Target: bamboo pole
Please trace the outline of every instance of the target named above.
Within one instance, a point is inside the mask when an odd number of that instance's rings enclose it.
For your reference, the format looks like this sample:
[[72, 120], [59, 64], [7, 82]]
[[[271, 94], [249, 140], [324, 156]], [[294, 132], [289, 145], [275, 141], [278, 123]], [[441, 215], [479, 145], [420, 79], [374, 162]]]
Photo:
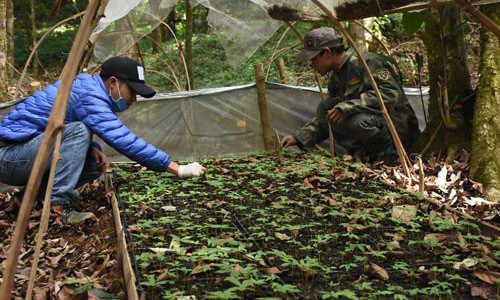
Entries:
[[17, 264], [19, 252], [24, 239], [28, 222], [40, 185], [41, 180], [44, 174], [52, 145], [57, 134], [63, 130], [69, 96], [78, 67], [78, 63], [82, 56], [84, 48], [99, 18], [97, 14], [99, 8], [102, 4], [107, 3], [107, 0], [94, 0], [89, 2], [86, 12], [78, 31], [73, 44], [66, 63], [61, 74], [61, 84], [50, 115], [41, 145], [34, 163], [19, 212], [10, 246], [4, 271], [2, 284], [0, 288], [0, 299], [11, 299], [11, 295], [14, 282], [14, 276], [17, 269]]
[[60, 159], [60, 147], [61, 143], [62, 133], [60, 132], [56, 138], [56, 142], [53, 155], [52, 160], [51, 168], [47, 187], [43, 204], [41, 219], [37, 236], [37, 240], [31, 268], [29, 280], [28, 285], [28, 289], [25, 300], [31, 300], [34, 287], [35, 275], [36, 277], [38, 263], [44, 236], [47, 230], [49, 221], [50, 213], [50, 202], [57, 164]]
[[380, 92], [376, 83], [372, 75], [366, 62], [357, 48], [354, 42], [350, 36], [339, 21], [335, 18], [331, 11], [327, 9], [321, 1], [317, 0], [310, 0], [315, 4], [328, 15], [333, 24], [337, 26], [341, 31], [355, 51], [372, 84], [374, 90], [383, 116], [389, 128], [389, 130], [393, 139], [404, 171], [408, 178], [411, 178], [410, 171], [408, 164], [409, 163], [409, 159], [394, 126], [391, 120], [381, 96]]
[[265, 83], [263, 65], [261, 64], [255, 64], [254, 69], [255, 79], [257, 91], [258, 101], [260, 113], [261, 123], [263, 130], [263, 134], [265, 149], [267, 153], [273, 150], [273, 133], [270, 124], [269, 115], [266, 98], [265, 91]]
[[283, 84], [288, 84], [288, 79], [286, 75], [286, 71], [285, 64], [283, 58], [279, 58], [278, 61], [278, 65], [279, 73], [282, 85]]

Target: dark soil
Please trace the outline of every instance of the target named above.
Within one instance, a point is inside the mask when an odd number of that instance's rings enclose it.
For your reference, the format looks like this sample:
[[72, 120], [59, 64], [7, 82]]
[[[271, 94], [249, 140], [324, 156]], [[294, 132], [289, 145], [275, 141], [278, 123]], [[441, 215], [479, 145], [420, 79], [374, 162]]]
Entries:
[[[140, 291], [149, 299], [174, 299], [179, 296], [194, 296], [198, 299], [240, 298], [249, 299], [272, 297], [295, 299], [319, 299], [343, 291], [361, 297], [366, 293], [360, 287], [361, 282], [366, 282], [379, 299], [393, 299], [395, 295], [422, 298], [432, 295], [438, 298], [474, 299], [472, 289], [482, 288], [486, 297], [495, 297], [496, 287], [483, 282], [468, 271], [457, 271], [447, 257], [454, 257], [455, 263], [479, 254], [472, 250], [461, 249], [453, 240], [433, 246], [424, 241], [428, 234], [442, 232], [455, 236], [452, 232], [439, 230], [428, 222], [433, 214], [446, 218], [449, 214], [441, 207], [422, 205], [422, 199], [376, 180], [365, 177], [363, 169], [305, 154], [295, 156], [287, 154], [267, 157], [262, 156], [228, 160], [211, 160], [204, 163], [208, 170], [204, 178], [181, 181], [171, 176], [158, 175], [130, 165], [119, 165], [116, 181], [124, 202], [132, 256], [135, 260]], [[398, 223], [390, 218], [392, 206], [405, 204], [416, 205], [419, 211], [413, 222]], [[390, 280], [385, 282], [365, 269], [373, 263], [387, 271]], [[477, 228], [463, 222], [462, 235], [482, 236]], [[387, 246], [397, 234], [404, 236], [395, 250]], [[451, 273], [464, 281], [450, 280]], [[176, 211], [165, 211], [164, 207], [174, 207]], [[398, 265], [407, 265], [404, 271]], [[171, 248], [174, 240], [179, 244]]]

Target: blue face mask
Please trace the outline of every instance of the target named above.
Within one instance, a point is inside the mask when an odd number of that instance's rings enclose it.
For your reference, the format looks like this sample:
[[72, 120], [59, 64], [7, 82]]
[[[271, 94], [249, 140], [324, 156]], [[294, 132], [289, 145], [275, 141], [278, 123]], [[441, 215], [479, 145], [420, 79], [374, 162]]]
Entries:
[[118, 84], [119, 99], [115, 100], [112, 96], [110, 92], [109, 94], [109, 98], [110, 96], [112, 106], [115, 112], [121, 112], [127, 109], [128, 108], [128, 104], [126, 103], [124, 99], [121, 95], [119, 83], [117, 80]]

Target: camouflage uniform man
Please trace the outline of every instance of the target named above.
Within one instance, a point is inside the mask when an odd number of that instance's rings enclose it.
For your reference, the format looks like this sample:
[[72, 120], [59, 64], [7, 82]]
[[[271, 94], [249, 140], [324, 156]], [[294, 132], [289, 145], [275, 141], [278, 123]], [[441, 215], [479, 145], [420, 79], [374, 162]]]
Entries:
[[[341, 36], [332, 28], [323, 27], [311, 31], [304, 38], [304, 48], [295, 56], [300, 60], [310, 60], [315, 71], [323, 76], [328, 74], [329, 78], [328, 86], [329, 96], [319, 104], [316, 113], [316, 117], [293, 135], [285, 136], [282, 141], [282, 147], [297, 145], [302, 148], [320, 143], [329, 136], [328, 126], [332, 127], [337, 149], [341, 149], [359, 158], [367, 155], [373, 159], [389, 153], [395, 154], [395, 148], [387, 125], [383, 117], [372, 85], [361, 63], [353, 52], [346, 52]], [[374, 53], [366, 52], [363, 56], [369, 67], [377, 84], [385, 105], [401, 140], [405, 147], [409, 147], [415, 140], [419, 132], [417, 120], [415, 115], [402, 88], [401, 75], [396, 63], [392, 58]]]

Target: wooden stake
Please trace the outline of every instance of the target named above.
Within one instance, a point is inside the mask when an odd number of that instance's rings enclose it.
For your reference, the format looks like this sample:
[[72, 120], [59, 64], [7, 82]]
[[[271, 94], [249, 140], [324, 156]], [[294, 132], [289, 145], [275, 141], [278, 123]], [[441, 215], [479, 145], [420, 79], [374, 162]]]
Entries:
[[332, 130], [331, 125], [328, 124], [329, 134], [330, 151], [331, 156], [334, 157], [335, 157], [335, 151], [334, 138]]
[[48, 183], [46, 190], [43, 206], [41, 220], [37, 237], [35, 252], [33, 256], [32, 266], [31, 267], [27, 293], [25, 300], [31, 300], [34, 287], [35, 275], [36, 277], [38, 263], [44, 236], [48, 227], [49, 220], [50, 214], [50, 202], [57, 164], [60, 159], [60, 147], [61, 143], [62, 133], [60, 132], [57, 136], [49, 177]]
[[419, 164], [419, 192], [422, 193], [424, 192], [425, 188], [424, 184], [425, 182], [425, 176], [423, 168], [424, 167], [423, 164], [422, 160], [420, 156], [417, 157]]
[[276, 134], [276, 138], [278, 143], [278, 147], [280, 147], [281, 143], [281, 141], [278, 130], [277, 129], [275, 130]]
[[259, 107], [260, 113], [261, 123], [263, 130], [263, 135], [265, 147], [266, 152], [269, 152], [273, 150], [273, 139], [272, 135], [273, 135], [270, 124], [269, 115], [266, 98], [265, 91], [265, 85], [263, 65], [261, 64], [256, 64], [254, 67], [255, 78], [256, 84]]
[[21, 246], [23, 244], [29, 217], [33, 208], [35, 200], [37, 196], [41, 180], [45, 172], [48, 158], [56, 135], [63, 130], [69, 96], [76, 73], [78, 67], [78, 63], [82, 56], [84, 48], [98, 20], [97, 11], [101, 4], [107, 3], [107, 0], [95, 0], [88, 3], [86, 13], [80, 26], [71, 49], [66, 63], [61, 74], [61, 84], [50, 115], [41, 145], [34, 163], [22, 202], [8, 254], [0, 289], [0, 299], [11, 299], [12, 290], [17, 266], [18, 258]]
[[279, 58], [278, 60], [279, 76], [280, 74], [281, 83], [284, 84], [288, 84], [288, 80], [286, 74], [285, 64], [283, 58]]
[[38, 91], [41, 90], [41, 82], [39, 81], [32, 81], [31, 83], [30, 81], [29, 88], [29, 93], [32, 94], [33, 94]]

